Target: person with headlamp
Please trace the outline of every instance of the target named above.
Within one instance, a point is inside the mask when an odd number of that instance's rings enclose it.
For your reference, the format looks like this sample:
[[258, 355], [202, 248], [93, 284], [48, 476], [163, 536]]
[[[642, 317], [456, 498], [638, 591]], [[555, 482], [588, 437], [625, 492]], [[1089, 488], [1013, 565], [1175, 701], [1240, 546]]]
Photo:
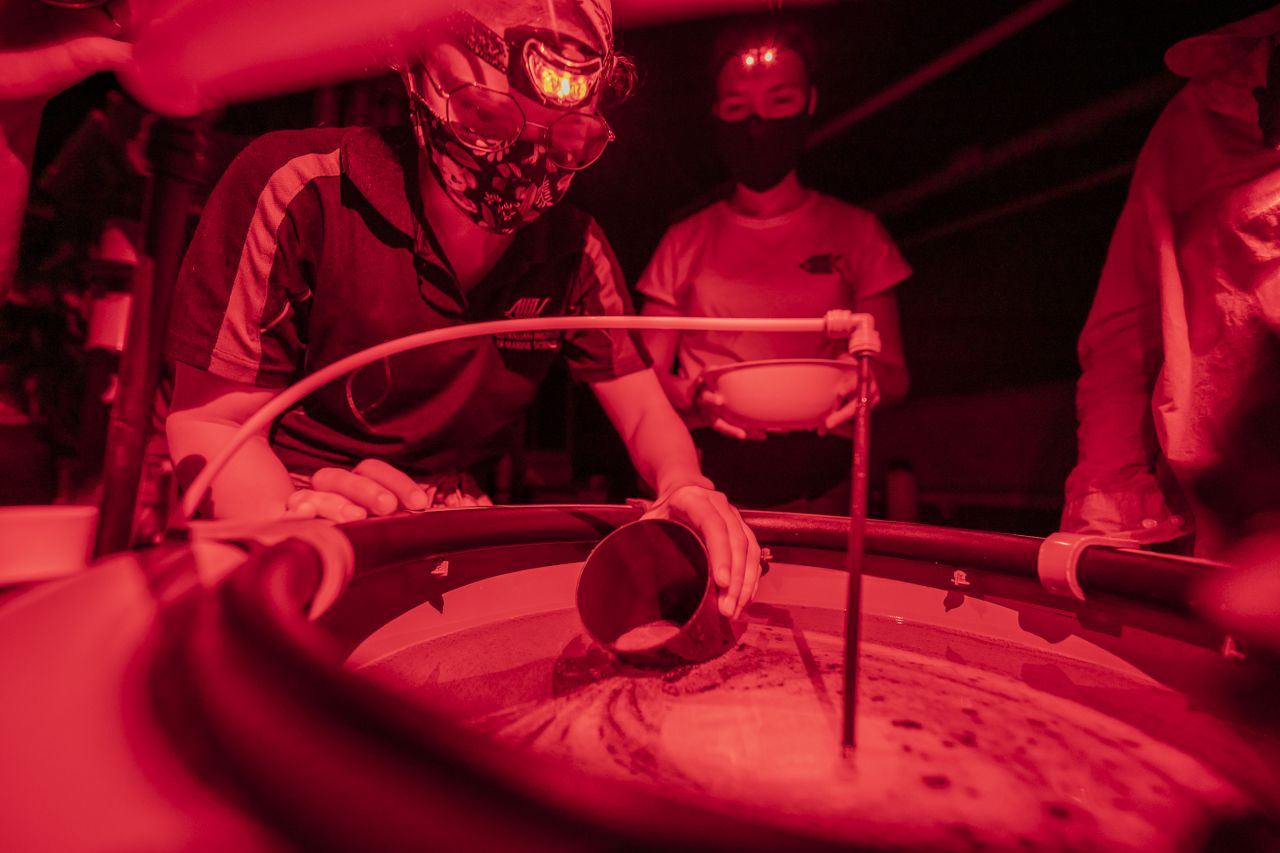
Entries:
[[[875, 396], [892, 403], [906, 395], [908, 380], [901, 346], [895, 288], [911, 270], [872, 213], [801, 185], [794, 170], [804, 148], [817, 94], [811, 73], [814, 51], [806, 30], [795, 20], [774, 16], [728, 27], [715, 43], [710, 70], [715, 82], [714, 117], [720, 152], [734, 182], [731, 194], [674, 225], [665, 234], [638, 285], [649, 315], [738, 316], [813, 316], [842, 307], [873, 315], [884, 346], [874, 368]], [[816, 335], [646, 331], [643, 338], [670, 399], [692, 428], [704, 469], [735, 503], [749, 507], [841, 514], [847, 513], [851, 442], [833, 433], [853, 417], [853, 402], [838, 407], [826, 420], [823, 431], [753, 433], [717, 412], [717, 397], [700, 384], [703, 372], [723, 365], [765, 358], [844, 358], [843, 343]]]
[[[206, 461], [255, 410], [290, 380], [373, 344], [433, 328], [504, 317], [630, 313], [621, 273], [605, 236], [590, 216], [559, 204], [576, 172], [596, 162], [613, 135], [598, 108], [605, 89], [626, 81], [628, 62], [612, 52], [611, 12], [607, 0], [491, 1], [471, 4], [442, 20], [419, 56], [400, 69], [409, 98], [412, 132], [358, 128], [273, 133], [256, 141], [234, 162], [211, 196], [180, 275], [168, 351], [177, 369], [167, 435], [180, 478]], [[649, 513], [676, 517], [700, 530], [708, 546], [723, 613], [736, 614], [753, 597], [759, 573], [759, 547], [735, 509], [700, 471], [689, 435], [630, 336], [620, 331], [493, 335], [408, 352], [365, 367], [318, 391], [246, 446], [214, 481], [208, 513], [221, 517], [318, 516], [341, 521], [435, 506], [472, 506], [489, 502], [475, 481], [519, 439], [518, 425], [554, 358], [565, 358], [573, 375], [592, 387], [657, 497]]]

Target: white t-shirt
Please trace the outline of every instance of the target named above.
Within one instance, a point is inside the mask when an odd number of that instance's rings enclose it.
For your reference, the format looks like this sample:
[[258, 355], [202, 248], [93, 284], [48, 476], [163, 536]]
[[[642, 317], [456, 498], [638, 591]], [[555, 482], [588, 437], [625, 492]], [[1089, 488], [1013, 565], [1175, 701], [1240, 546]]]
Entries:
[[[856, 309], [860, 302], [893, 286], [912, 272], [883, 227], [871, 212], [812, 190], [800, 207], [774, 218], [758, 219], [735, 212], [726, 201], [717, 202], [669, 228], [637, 285], [653, 312], [686, 316], [819, 317], [832, 308]], [[693, 379], [709, 368], [736, 362], [771, 358], [836, 357], [844, 353], [845, 343], [820, 334], [769, 333], [682, 332], [677, 353], [680, 375]]]

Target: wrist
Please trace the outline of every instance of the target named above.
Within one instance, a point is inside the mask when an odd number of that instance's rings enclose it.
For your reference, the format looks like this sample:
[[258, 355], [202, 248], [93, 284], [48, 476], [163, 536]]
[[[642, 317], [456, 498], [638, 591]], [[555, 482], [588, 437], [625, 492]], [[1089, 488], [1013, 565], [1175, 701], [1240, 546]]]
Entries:
[[663, 500], [679, 489], [688, 486], [692, 486], [715, 491], [715, 486], [710, 479], [698, 472], [694, 472], [665, 479], [660, 482], [658, 490], [658, 501]]

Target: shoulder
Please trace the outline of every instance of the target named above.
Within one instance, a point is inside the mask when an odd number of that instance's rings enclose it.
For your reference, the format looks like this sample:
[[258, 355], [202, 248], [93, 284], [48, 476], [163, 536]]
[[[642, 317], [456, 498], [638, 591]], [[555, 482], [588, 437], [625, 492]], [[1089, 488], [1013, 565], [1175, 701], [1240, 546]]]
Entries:
[[705, 234], [722, 220], [724, 201], [718, 200], [671, 224], [664, 234], [662, 241], [681, 245], [700, 241]]
[[836, 197], [814, 190], [814, 214], [822, 220], [836, 224], [840, 227], [860, 229], [875, 229], [879, 227], [879, 220], [873, 212], [865, 208]]
[[360, 129], [334, 128], [276, 131], [260, 136], [249, 143], [231, 163], [219, 183], [220, 189], [258, 192], [276, 182], [287, 179], [288, 184], [304, 184], [321, 176], [337, 176], [341, 171], [341, 152], [344, 142]]
[[893, 244], [892, 237], [876, 215], [870, 210], [835, 197], [820, 193], [815, 193], [813, 216], [830, 233], [842, 235], [856, 246], [867, 247], [878, 244]]

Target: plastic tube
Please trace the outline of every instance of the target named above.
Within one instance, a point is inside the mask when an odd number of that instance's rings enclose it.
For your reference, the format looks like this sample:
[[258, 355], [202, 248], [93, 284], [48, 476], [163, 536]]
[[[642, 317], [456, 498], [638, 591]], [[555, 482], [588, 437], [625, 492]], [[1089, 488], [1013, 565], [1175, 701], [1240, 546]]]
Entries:
[[546, 317], [482, 322], [429, 330], [382, 343], [345, 357], [304, 378], [281, 392], [243, 423], [228, 443], [197, 475], [183, 498], [182, 507], [185, 518], [193, 517], [216, 476], [245, 442], [310, 393], [349, 372], [392, 355], [435, 344], [500, 333], [559, 330], [643, 329], [685, 331], [718, 331], [804, 333], [824, 332], [834, 337], [846, 335], [861, 325], [858, 319], [867, 317], [846, 311], [833, 311], [823, 318], [729, 318], [628, 316]]

